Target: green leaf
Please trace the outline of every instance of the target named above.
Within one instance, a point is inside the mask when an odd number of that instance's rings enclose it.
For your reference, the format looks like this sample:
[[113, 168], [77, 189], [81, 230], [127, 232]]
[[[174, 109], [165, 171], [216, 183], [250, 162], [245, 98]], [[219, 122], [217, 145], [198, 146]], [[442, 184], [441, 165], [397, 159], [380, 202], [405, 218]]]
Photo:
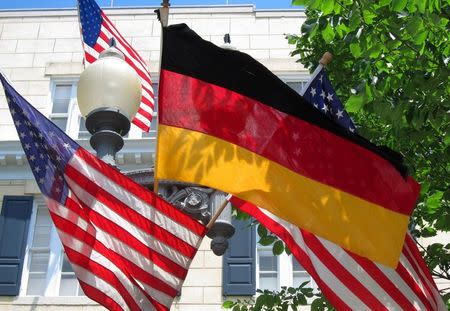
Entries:
[[322, 0], [321, 10], [324, 15], [327, 15], [333, 12], [334, 6], [334, 0]]
[[306, 297], [303, 295], [298, 295], [297, 297], [300, 305], [307, 305], [308, 303]]
[[448, 146], [450, 145], [450, 129], [445, 135], [444, 139], [444, 143], [447, 147]]
[[284, 245], [282, 241], [279, 240], [274, 243], [273, 248], [272, 250], [274, 255], [279, 255], [283, 253], [284, 249]]
[[438, 210], [441, 205], [441, 201], [444, 193], [443, 191], [436, 191], [433, 195], [429, 196], [426, 201], [426, 205], [428, 214], [433, 214]]
[[264, 237], [267, 236], [268, 232], [266, 228], [263, 225], [259, 224], [257, 230], [258, 234], [260, 237]]
[[421, 234], [422, 237], [431, 237], [436, 236], [437, 232], [437, 230], [435, 228], [431, 227], [426, 227], [422, 229]]
[[372, 58], [378, 58], [382, 52], [383, 46], [382, 44], [374, 44], [368, 51], [369, 57]]
[[397, 12], [398, 12], [402, 11], [405, 7], [407, 3], [407, 0], [393, 0], [391, 4], [392, 9]]
[[370, 10], [363, 10], [363, 16], [364, 20], [367, 25], [371, 25], [373, 22], [373, 21], [377, 16], [377, 14], [376, 14]]
[[233, 307], [235, 303], [232, 301], [224, 301], [222, 305], [223, 308], [228, 309], [232, 308]]
[[406, 27], [407, 32], [412, 36], [414, 36], [417, 32], [421, 32], [423, 29], [423, 22], [422, 18], [418, 15], [416, 15], [410, 19]]
[[276, 238], [273, 236], [265, 236], [261, 238], [259, 238], [261, 239], [257, 242], [263, 246], [267, 246], [270, 245], [275, 242]]
[[361, 18], [359, 14], [360, 13], [353, 9], [352, 14], [349, 20], [349, 27], [351, 31], [352, 31], [360, 27], [361, 23]]
[[354, 95], [350, 96], [350, 97], [345, 104], [345, 107], [348, 112], [358, 112], [362, 107], [364, 103], [364, 95], [362, 94], [356, 94], [358, 95]]
[[323, 29], [321, 33], [322, 33], [322, 37], [326, 43], [329, 43], [334, 39], [335, 35], [333, 28], [329, 25], [331, 24], [327, 24], [325, 28], [326, 29]]
[[353, 43], [349, 45], [350, 51], [354, 58], [359, 58], [362, 54], [361, 48], [359, 44], [360, 43]]
[[295, 6], [304, 6], [310, 2], [309, 0], [292, 0], [291, 4]]
[[416, 4], [418, 9], [420, 13], [424, 13], [425, 12], [428, 0], [416, 0]]

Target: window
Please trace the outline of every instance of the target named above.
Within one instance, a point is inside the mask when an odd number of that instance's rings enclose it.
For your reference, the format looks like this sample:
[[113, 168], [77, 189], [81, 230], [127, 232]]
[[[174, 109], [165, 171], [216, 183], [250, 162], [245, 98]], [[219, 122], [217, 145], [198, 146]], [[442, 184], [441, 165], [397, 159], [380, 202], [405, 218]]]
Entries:
[[71, 116], [74, 104], [74, 99], [76, 96], [76, 83], [68, 81], [61, 81], [63, 82], [54, 83], [52, 90], [52, 110], [50, 115], [50, 119], [60, 128], [64, 131], [68, 132], [71, 119]]
[[72, 269], [64, 253], [55, 228], [51, 220], [47, 206], [43, 202], [39, 202], [34, 208], [30, 224], [30, 228], [24, 267], [22, 278], [21, 296], [82, 296], [84, 295]]
[[299, 82], [287, 82], [285, 83], [298, 93], [300, 94], [301, 91], [304, 86], [306, 86], [306, 85], [308, 81], [301, 81]]
[[272, 247], [266, 247], [258, 244], [257, 247], [257, 267], [256, 271], [257, 277], [257, 288], [263, 290], [265, 289], [270, 290], [280, 290], [282, 286], [295, 287], [300, 286], [303, 282], [308, 281], [310, 282], [305, 286], [315, 289], [318, 287], [311, 277], [292, 255], [288, 255], [284, 253], [278, 256], [273, 255], [272, 251]]
[[273, 255], [271, 248], [265, 249], [267, 248], [259, 248], [257, 254], [259, 270], [259, 288], [262, 289], [274, 290], [278, 290], [279, 286], [278, 273], [279, 268], [278, 267], [278, 257]]

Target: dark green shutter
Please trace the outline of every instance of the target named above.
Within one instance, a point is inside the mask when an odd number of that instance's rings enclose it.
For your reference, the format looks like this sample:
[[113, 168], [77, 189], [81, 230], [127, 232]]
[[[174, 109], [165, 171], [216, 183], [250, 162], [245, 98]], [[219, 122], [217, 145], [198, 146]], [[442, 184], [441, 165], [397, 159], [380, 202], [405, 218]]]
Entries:
[[244, 221], [240, 221], [233, 219], [232, 223], [235, 227], [236, 231], [234, 235], [229, 241], [229, 247], [224, 255], [223, 266], [223, 295], [255, 295], [256, 280], [255, 267], [256, 246], [255, 227], [253, 226], [249, 226], [252, 220]]
[[7, 296], [15, 296], [19, 294], [22, 271], [30, 219], [32, 208], [33, 197], [28, 196], [4, 196], [3, 200], [3, 204], [0, 216], [0, 295]]

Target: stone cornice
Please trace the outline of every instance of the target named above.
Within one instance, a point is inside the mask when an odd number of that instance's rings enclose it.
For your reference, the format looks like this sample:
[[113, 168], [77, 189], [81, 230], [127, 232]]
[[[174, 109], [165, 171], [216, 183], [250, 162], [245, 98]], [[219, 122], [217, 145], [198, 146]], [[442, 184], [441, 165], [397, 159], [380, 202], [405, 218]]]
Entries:
[[[142, 139], [125, 139], [125, 144], [123, 149], [117, 154], [119, 165], [128, 165], [147, 168], [154, 163], [155, 143], [155, 138], [144, 138]], [[2, 169], [8, 168], [28, 166], [22, 147], [19, 141], [0, 141], [0, 170]], [[88, 140], [77, 140], [77, 143], [91, 152], [93, 152]]]
[[[225, 13], [256, 13], [257, 17], [299, 17], [304, 16], [304, 9], [256, 9], [254, 5], [213, 5], [203, 6], [199, 5], [179, 6], [170, 6], [170, 14], [202, 14]], [[0, 10], [0, 18], [8, 18], [47, 17], [53, 17], [76, 16], [77, 12], [75, 8], [60, 8], [50, 9], [10, 9]], [[117, 15], [155, 15], [154, 10], [160, 7], [141, 6], [143, 7], [115, 7], [111, 8], [107, 7], [102, 8], [107, 14], [112, 16]]]

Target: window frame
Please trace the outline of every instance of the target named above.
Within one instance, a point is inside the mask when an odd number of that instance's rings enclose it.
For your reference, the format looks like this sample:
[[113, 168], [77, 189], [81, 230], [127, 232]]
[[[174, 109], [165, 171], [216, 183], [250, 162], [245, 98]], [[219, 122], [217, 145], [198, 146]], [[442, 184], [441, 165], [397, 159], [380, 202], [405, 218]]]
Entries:
[[[42, 196], [34, 196], [32, 213], [30, 221], [30, 226], [27, 238], [22, 275], [21, 282], [21, 287], [18, 296], [22, 298], [27, 297], [63, 297], [76, 298], [78, 297], [85, 298], [85, 296], [63, 296], [59, 295], [62, 274], [62, 268], [64, 256], [64, 251], [55, 227], [51, 219], [51, 226], [49, 246], [48, 248], [50, 252], [45, 278], [45, 290], [43, 295], [31, 295], [27, 294], [33, 248], [33, 241], [36, 225], [38, 210], [42, 208], [49, 209]], [[78, 294], [81, 285], [77, 284], [77, 292]]]
[[[73, 138], [78, 139], [79, 122], [79, 118], [81, 114], [78, 107], [76, 94], [77, 92], [77, 86], [79, 77], [74, 77], [54, 78], [50, 78], [50, 85], [49, 104], [50, 110], [48, 116], [49, 119], [56, 118], [60, 118], [67, 117], [67, 122], [65, 131], [69, 136]], [[53, 113], [52, 111], [54, 104], [54, 98], [57, 85], [65, 85], [70, 83], [71, 87], [71, 92], [68, 107], [67, 113]]]
[[[260, 252], [270, 252], [273, 256], [277, 258], [277, 286], [276, 290], [280, 290], [284, 286], [290, 287], [294, 287], [294, 275], [293, 264], [294, 256], [291, 254], [289, 255], [285, 252], [279, 255], [273, 255], [272, 250], [272, 245], [268, 246], [263, 246], [256, 242], [256, 267], [255, 271], [256, 275], [256, 289], [260, 289], [263, 290], [267, 288], [260, 288], [260, 264], [259, 262]], [[310, 283], [307, 284], [307, 287], [311, 287], [315, 291], [319, 288], [310, 274], [305, 270], [300, 271], [305, 271], [308, 275]]]

